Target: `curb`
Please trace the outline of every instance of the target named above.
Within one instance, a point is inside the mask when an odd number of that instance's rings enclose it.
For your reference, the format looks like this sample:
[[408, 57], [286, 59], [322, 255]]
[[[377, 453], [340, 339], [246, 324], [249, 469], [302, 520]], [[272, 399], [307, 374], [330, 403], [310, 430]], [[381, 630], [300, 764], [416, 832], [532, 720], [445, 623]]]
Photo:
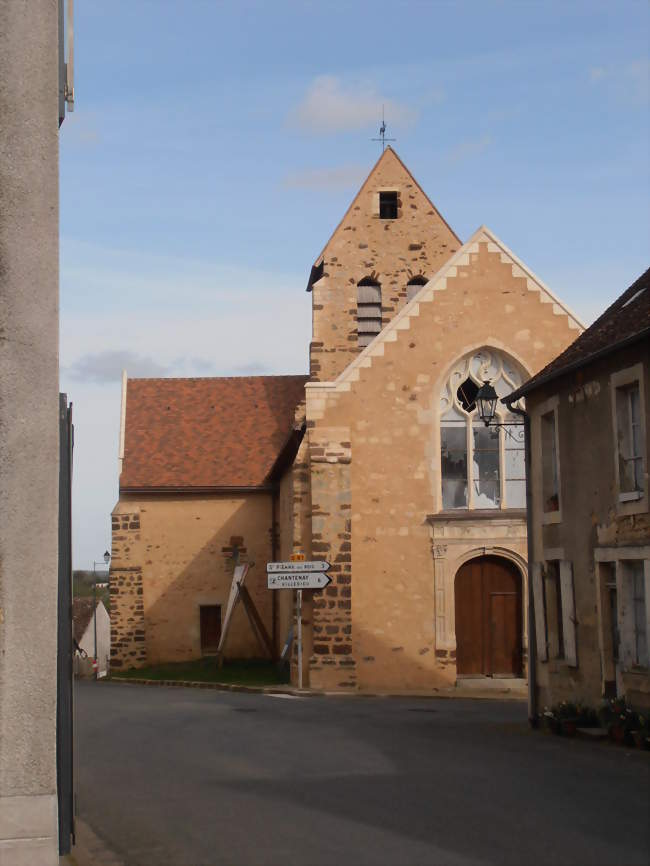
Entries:
[[301, 691], [293, 688], [282, 688], [282, 686], [251, 686], [233, 683], [206, 682], [198, 681], [166, 680], [155, 680], [140, 678], [124, 678], [119, 677], [104, 678], [102, 682], [154, 686], [177, 687], [207, 689], [232, 692], [258, 694], [290, 694], [298, 696], [306, 694], [305, 690]]
[[104, 678], [101, 682], [151, 686], [206, 689], [237, 693], [276, 695], [288, 695], [296, 697], [393, 698], [443, 699], [462, 700], [492, 700], [525, 702], [528, 694], [492, 689], [469, 693], [465, 688], [461, 694], [456, 688], [431, 692], [345, 692], [316, 690], [277, 686], [253, 686], [231, 683], [205, 682], [170, 680], [155, 680], [140, 678], [123, 678], [119, 677]]

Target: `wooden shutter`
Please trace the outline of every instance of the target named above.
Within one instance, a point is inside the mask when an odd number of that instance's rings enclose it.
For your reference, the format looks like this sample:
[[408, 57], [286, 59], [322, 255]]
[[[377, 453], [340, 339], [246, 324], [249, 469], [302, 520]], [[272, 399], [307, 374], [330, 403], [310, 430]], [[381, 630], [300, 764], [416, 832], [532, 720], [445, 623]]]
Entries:
[[373, 216], [379, 217], [380, 207], [380, 196], [379, 192], [372, 193], [372, 212]]
[[561, 600], [562, 618], [564, 641], [565, 657], [569, 665], [573, 667], [577, 667], [577, 651], [575, 610], [574, 587], [572, 567], [572, 563], [568, 561], [560, 561], [560, 578]]
[[539, 661], [548, 661], [548, 656], [546, 634], [546, 624], [542, 567], [540, 563], [533, 563], [532, 568], [533, 594], [537, 655]]

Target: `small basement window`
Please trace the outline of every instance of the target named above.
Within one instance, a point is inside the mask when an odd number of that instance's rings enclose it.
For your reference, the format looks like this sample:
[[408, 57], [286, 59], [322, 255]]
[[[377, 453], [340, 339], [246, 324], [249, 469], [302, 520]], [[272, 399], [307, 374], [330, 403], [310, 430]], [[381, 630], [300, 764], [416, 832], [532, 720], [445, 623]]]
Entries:
[[398, 213], [398, 195], [397, 191], [386, 191], [379, 193], [379, 213], [380, 219], [397, 219]]

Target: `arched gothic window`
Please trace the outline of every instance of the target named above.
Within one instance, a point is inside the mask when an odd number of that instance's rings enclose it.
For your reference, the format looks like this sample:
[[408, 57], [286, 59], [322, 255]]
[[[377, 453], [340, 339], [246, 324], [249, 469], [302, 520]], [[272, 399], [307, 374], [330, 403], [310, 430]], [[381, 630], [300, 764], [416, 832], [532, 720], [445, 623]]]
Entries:
[[357, 321], [358, 343], [359, 347], [365, 347], [372, 341], [381, 330], [382, 324], [381, 297], [381, 284], [371, 277], [365, 277], [357, 284]]
[[521, 385], [527, 375], [517, 364], [498, 351], [490, 348], [483, 348], [463, 358], [455, 364], [443, 387], [440, 400], [442, 504], [443, 510], [456, 509], [500, 509], [525, 507], [524, 427], [521, 418], [508, 412], [503, 403], [498, 403], [497, 420], [506, 427], [486, 427], [478, 415], [475, 399], [478, 390], [484, 381], [490, 381], [500, 398], [511, 392]]

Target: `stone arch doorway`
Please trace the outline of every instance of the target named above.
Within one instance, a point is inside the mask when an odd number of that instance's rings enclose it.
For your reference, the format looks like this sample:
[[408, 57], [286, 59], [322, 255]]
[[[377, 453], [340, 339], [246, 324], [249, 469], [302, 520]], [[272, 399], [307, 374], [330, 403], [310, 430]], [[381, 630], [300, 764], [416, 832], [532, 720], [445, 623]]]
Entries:
[[481, 556], [464, 563], [457, 572], [455, 580], [456, 658], [458, 676], [513, 676], [518, 677], [522, 675], [522, 581], [520, 572], [514, 564], [505, 558], [494, 556]]

